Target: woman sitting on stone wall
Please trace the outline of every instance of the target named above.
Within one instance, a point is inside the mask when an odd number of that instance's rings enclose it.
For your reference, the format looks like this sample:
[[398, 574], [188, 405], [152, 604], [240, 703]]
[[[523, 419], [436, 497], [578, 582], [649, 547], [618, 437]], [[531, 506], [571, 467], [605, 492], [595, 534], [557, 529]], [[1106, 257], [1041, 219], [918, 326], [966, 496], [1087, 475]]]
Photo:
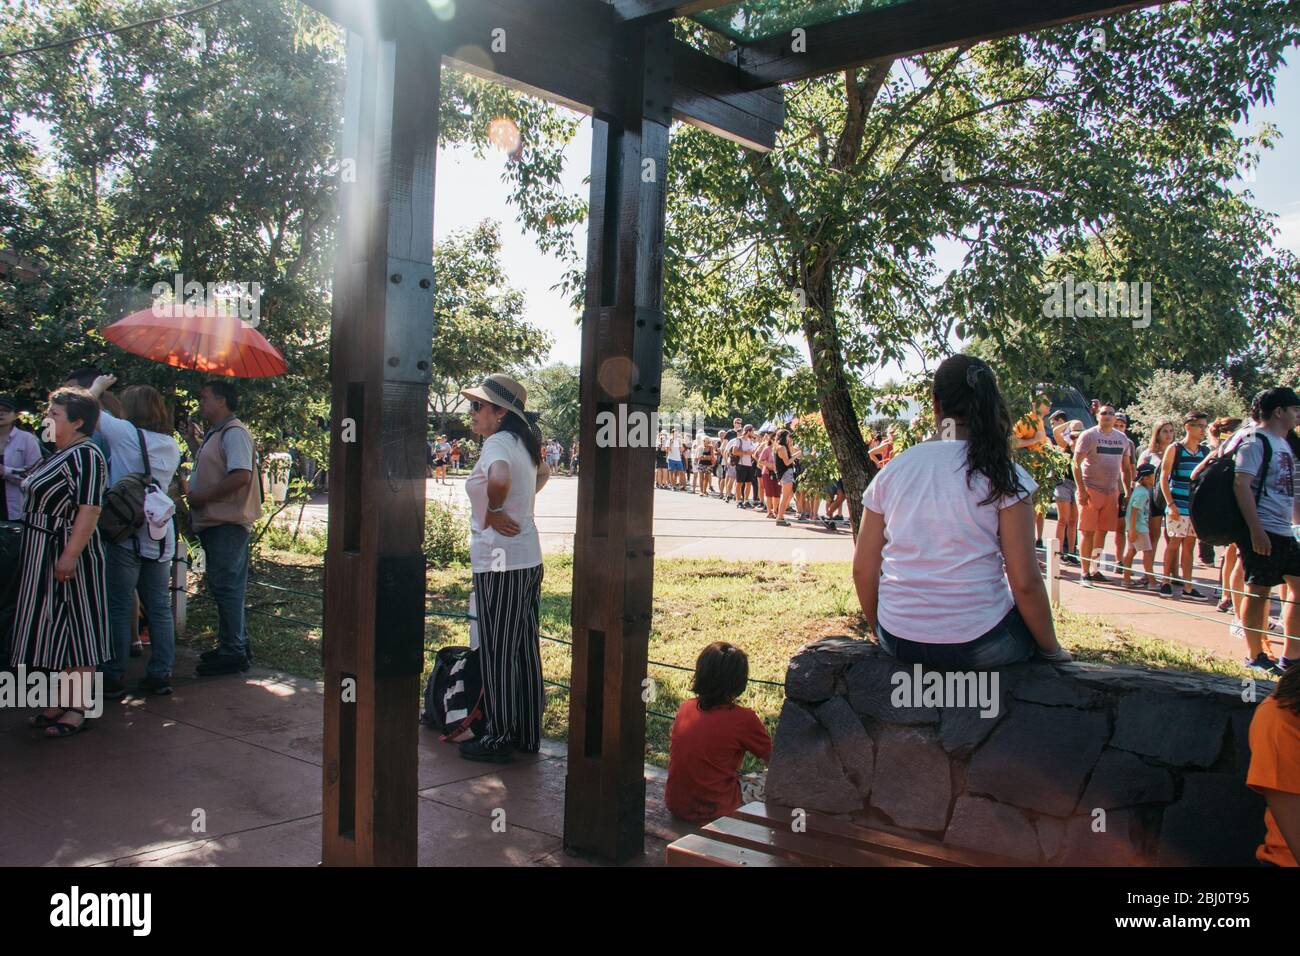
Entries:
[[1033, 479], [1011, 458], [1011, 418], [991, 368], [980, 359], [956, 354], [938, 366], [933, 387], [933, 411], [939, 434], [898, 454], [867, 488], [853, 566], [854, 581], [864, 615], [885, 650], [902, 661], [948, 670], [987, 669], [1030, 659], [1036, 652], [1052, 661], [1070, 661], [1070, 655], [1057, 642], [1050, 607], [1034, 549]]

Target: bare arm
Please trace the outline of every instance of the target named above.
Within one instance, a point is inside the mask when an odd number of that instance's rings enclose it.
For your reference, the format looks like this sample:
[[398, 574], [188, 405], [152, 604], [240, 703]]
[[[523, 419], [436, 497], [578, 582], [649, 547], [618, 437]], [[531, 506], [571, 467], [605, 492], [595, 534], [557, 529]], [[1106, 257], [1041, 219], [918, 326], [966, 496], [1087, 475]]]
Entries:
[[1160, 487], [1166, 502], [1167, 510], [1175, 517], [1179, 516], [1178, 510], [1173, 501], [1169, 480], [1173, 466], [1177, 444], [1172, 444], [1166, 448], [1163, 457], [1160, 478]]
[[1259, 518], [1253, 491], [1250, 486], [1255, 476], [1239, 472], [1235, 473], [1233, 490], [1241, 513], [1250, 531], [1252, 550], [1261, 555], [1269, 555], [1271, 551], [1271, 542]]
[[1048, 594], [1038, 568], [1037, 557], [1034, 549], [1035, 523], [1032, 502], [1027, 498], [999, 511], [999, 535], [1006, 572], [1016, 606], [1040, 649], [1048, 656], [1064, 655], [1060, 659], [1069, 660], [1069, 655], [1060, 646], [1056, 638]]
[[485, 517], [485, 525], [508, 537], [517, 535], [520, 530], [519, 525], [502, 510], [493, 510], [503, 508], [512, 484], [509, 465], [504, 461], [499, 460], [491, 463], [487, 471], [487, 501], [488, 511]]
[[1072, 458], [1072, 473], [1077, 489], [1078, 504], [1087, 506], [1089, 502], [1089, 494], [1083, 480], [1082, 471], [1082, 465], [1084, 457], [1083, 453], [1076, 450]]
[[876, 632], [877, 622], [879, 582], [883, 558], [884, 528], [883, 515], [864, 507], [853, 559], [853, 580], [863, 614], [872, 632]]
[[549, 466], [544, 459], [538, 468], [535, 492], [539, 492], [545, 485], [551, 476], [551, 471]]

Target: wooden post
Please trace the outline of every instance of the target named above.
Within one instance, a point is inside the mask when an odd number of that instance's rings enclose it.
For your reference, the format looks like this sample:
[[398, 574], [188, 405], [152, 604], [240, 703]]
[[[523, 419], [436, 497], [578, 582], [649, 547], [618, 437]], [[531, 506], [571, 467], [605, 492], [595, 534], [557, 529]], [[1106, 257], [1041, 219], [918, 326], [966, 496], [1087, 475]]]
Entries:
[[566, 847], [621, 861], [644, 852], [644, 761], [646, 704], [642, 699], [651, 616], [654, 540], [652, 535], [654, 434], [645, 447], [599, 447], [596, 416], [605, 411], [619, 417], [619, 404], [626, 404], [628, 420], [658, 408], [663, 336], [662, 292], [668, 146], [673, 84], [671, 25], [662, 23], [627, 31], [626, 64], [618, 96], [625, 109], [620, 118], [594, 115], [586, 299], [582, 333], [581, 448], [572, 602], [573, 646], [564, 838]]
[[1046, 559], [1046, 571], [1051, 604], [1055, 607], [1060, 607], [1060, 541], [1056, 538], [1049, 538], [1046, 543], [1047, 548]]
[[171, 566], [172, 574], [172, 607], [174, 623], [174, 632], [177, 637], [184, 637], [187, 625], [188, 577], [188, 549], [184, 538], [178, 531], [175, 535], [176, 542], [175, 553]]
[[341, 219], [332, 304], [331, 380], [332, 384], [331, 483], [325, 581], [324, 668], [325, 672], [322, 849], [326, 865], [415, 865], [417, 845], [417, 734], [418, 680], [423, 667], [425, 564], [421, 549], [424, 518], [426, 405], [430, 382], [433, 323], [433, 209], [441, 53], [426, 31], [413, 29], [396, 14], [377, 23], [372, 34], [349, 33], [343, 139], [340, 168]]

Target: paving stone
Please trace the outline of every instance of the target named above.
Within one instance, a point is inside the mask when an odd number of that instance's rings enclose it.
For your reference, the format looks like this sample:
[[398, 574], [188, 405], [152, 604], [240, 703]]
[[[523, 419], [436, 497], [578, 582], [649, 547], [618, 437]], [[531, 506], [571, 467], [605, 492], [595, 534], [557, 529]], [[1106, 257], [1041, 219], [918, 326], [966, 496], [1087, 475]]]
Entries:
[[1111, 746], [1152, 757], [1174, 766], [1209, 768], [1222, 752], [1228, 712], [1207, 700], [1137, 694], [1130, 694], [1120, 700]]
[[1092, 866], [1125, 867], [1150, 865], [1152, 861], [1143, 850], [1145, 830], [1135, 811], [1127, 810], [1104, 811], [1105, 830], [1098, 832], [1093, 829], [1094, 817], [1090, 815], [1070, 817], [1065, 826], [1065, 844], [1061, 864], [1071, 866]]
[[1056, 816], [1064, 816], [1072, 812], [1085, 781], [1103, 747], [1107, 730], [1105, 713], [1021, 703], [1014, 707], [1010, 715], [972, 758], [966, 782], [969, 791], [990, 796], [1002, 802]]
[[1020, 809], [979, 797], [964, 795], [958, 798], [949, 824], [943, 838], [946, 844], [997, 854], [1032, 863], [1040, 862], [1039, 843], [1034, 826]]
[[904, 671], [910, 679], [914, 673], [912, 666], [899, 664], [891, 658], [882, 656], [877, 658], [858, 661], [849, 668], [846, 675], [849, 702], [855, 712], [868, 715], [883, 722], [893, 724], [931, 724], [939, 721], [942, 708], [935, 707], [894, 706], [893, 696], [899, 685], [893, 681], [893, 674]]
[[950, 763], [934, 732], [920, 728], [887, 726], [880, 729], [877, 741], [876, 762], [871, 805], [888, 815], [897, 826], [941, 832], [946, 826], [952, 797]]
[[1174, 798], [1175, 789], [1172, 775], [1166, 770], [1148, 765], [1135, 755], [1126, 751], [1107, 748], [1099, 759], [1077, 808], [1080, 813], [1087, 813], [1098, 807], [1109, 809], [1148, 803], [1167, 803]]
[[833, 748], [831, 735], [799, 704], [786, 700], [779, 719], [766, 784], [767, 797], [771, 802], [784, 806], [831, 813], [845, 813], [861, 807], [863, 802], [857, 788], [848, 778]]
[[1157, 861], [1160, 865], [1187, 866], [1250, 866], [1254, 864], [1254, 851], [1264, 836], [1265, 800], [1245, 785], [1244, 776], [1224, 773], [1188, 774], [1184, 779], [1181, 798], [1165, 810], [1160, 833]]
[[869, 796], [874, 772], [875, 755], [873, 741], [844, 697], [833, 697], [819, 705], [815, 712], [816, 720], [830, 733], [832, 746], [837, 758], [862, 797]]

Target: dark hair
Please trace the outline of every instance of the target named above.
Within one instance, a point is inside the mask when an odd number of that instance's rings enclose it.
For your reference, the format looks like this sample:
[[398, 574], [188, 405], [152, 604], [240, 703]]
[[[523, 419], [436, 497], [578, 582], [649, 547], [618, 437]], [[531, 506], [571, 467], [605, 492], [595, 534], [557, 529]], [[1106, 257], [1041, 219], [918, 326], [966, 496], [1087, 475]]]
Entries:
[[697, 659], [691, 690], [699, 697], [699, 709], [704, 710], [731, 703], [745, 690], [748, 680], [748, 659], [744, 651], [731, 644], [719, 641], [711, 644], [702, 651]]
[[238, 409], [238, 392], [231, 383], [218, 379], [214, 379], [205, 383], [203, 387], [211, 391], [214, 395], [223, 399], [229, 411], [234, 414]]
[[64, 380], [66, 382], [75, 382], [76, 386], [87, 391], [97, 378], [104, 373], [98, 367], [91, 365], [86, 365], [78, 368], [69, 373]]
[[69, 421], [81, 421], [78, 432], [89, 437], [95, 430], [100, 413], [99, 403], [88, 390], [77, 387], [64, 386], [50, 394], [50, 404], [63, 406]]
[[1256, 422], [1262, 424], [1268, 421], [1276, 409], [1298, 404], [1296, 394], [1291, 388], [1276, 387], [1261, 391], [1254, 398], [1251, 411], [1252, 417]]
[[1292, 666], [1287, 668], [1279, 679], [1272, 696], [1276, 700], [1278, 707], [1300, 714], [1300, 667]]
[[[534, 464], [540, 467], [541, 457], [541, 447], [540, 432], [536, 425], [526, 423], [515, 413], [508, 411], [499, 424], [499, 430], [517, 435], [523, 442]], [[497, 406], [493, 406], [500, 408], [505, 406]]]
[[987, 505], [1009, 496], [1021, 495], [1025, 492], [1014, 467], [1010, 449], [1011, 417], [992, 370], [983, 360], [958, 353], [946, 359], [936, 370], [932, 393], [943, 415], [963, 419], [969, 430], [967, 454], [967, 478], [968, 488], [975, 473], [983, 474], [990, 483], [989, 495], [979, 503]]

